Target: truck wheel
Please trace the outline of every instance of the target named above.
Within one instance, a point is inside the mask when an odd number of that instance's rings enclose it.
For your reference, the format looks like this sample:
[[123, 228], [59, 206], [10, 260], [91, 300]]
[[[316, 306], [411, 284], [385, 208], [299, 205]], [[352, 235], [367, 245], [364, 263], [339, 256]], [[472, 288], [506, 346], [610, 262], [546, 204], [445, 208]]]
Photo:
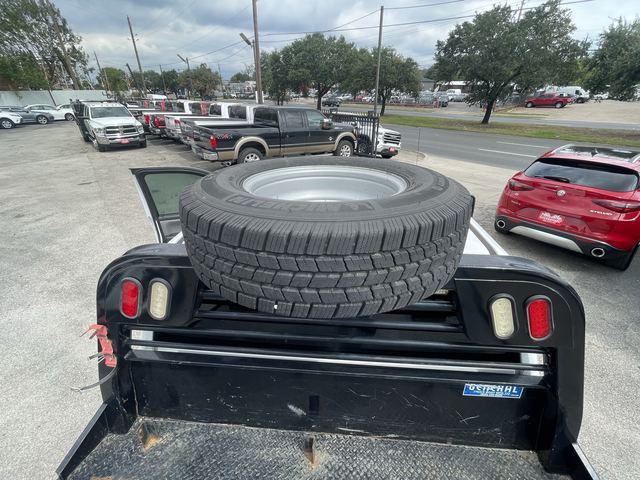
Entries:
[[147, 148], [147, 142], [146, 140], [144, 141], [139, 143], [139, 147], [142, 148]]
[[65, 118], [66, 121], [73, 121], [75, 118], [73, 114], [69, 113], [67, 113], [64, 118]]
[[9, 119], [1, 119], [0, 122], [0, 127], [2, 127], [4, 129], [9, 129], [14, 128], [15, 125], [14, 122]]
[[262, 160], [263, 156], [262, 152], [254, 148], [244, 148], [240, 153], [237, 162], [239, 164], [256, 162]]
[[558, 109], [563, 107], [565, 105], [561, 102], [556, 102], [555, 104], [555, 108]]
[[531, 102], [527, 102], [525, 105], [526, 108], [531, 108], [535, 105]]
[[371, 154], [372, 146], [371, 142], [369, 138], [365, 136], [361, 136], [358, 140], [357, 154], [362, 156], [366, 155], [367, 156]]
[[267, 162], [255, 162], [217, 171], [187, 188], [180, 197], [180, 216], [186, 247], [195, 272], [206, 286], [230, 301], [258, 311], [284, 316], [307, 318], [333, 318], [366, 316], [401, 308], [430, 296], [452, 278], [462, 255], [473, 207], [473, 198], [462, 185], [438, 173], [414, 165], [372, 158], [363, 166], [361, 158], [295, 158], [272, 159]]
[[49, 123], [49, 121], [47, 117], [42, 115], [40, 115], [36, 117], [37, 124], [38, 123], [42, 125], [45, 125]]
[[95, 138], [91, 139], [92, 142], [94, 147], [100, 152], [105, 152], [107, 148], [106, 147], [106, 146], [99, 144]]
[[334, 152], [334, 155], [344, 157], [351, 157], [353, 154], [353, 143], [348, 140], [341, 140], [338, 144]]

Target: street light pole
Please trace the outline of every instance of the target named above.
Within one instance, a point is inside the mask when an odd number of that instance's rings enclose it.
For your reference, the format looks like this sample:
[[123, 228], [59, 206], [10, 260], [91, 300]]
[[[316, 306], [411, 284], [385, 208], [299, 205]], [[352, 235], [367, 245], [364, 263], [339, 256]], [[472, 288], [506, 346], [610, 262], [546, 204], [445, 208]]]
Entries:
[[257, 0], [252, 0], [253, 12], [254, 38], [254, 51], [255, 61], [256, 83], [256, 87], [258, 91], [258, 103], [263, 104], [262, 80], [261, 75], [260, 54], [259, 39], [258, 25], [257, 14]]
[[[178, 58], [179, 58], [184, 62], [188, 65], [187, 66], [189, 81], [190, 87], [189, 94], [192, 94], [193, 90], [192, 74], [191, 74], [189, 61], [188, 57], [184, 58], [181, 55], [177, 54]], [[188, 99], [190, 95], [187, 95]]]
[[380, 23], [379, 27], [378, 50], [378, 57], [377, 64], [376, 79], [374, 99], [374, 115], [378, 114], [377, 113], [378, 96], [379, 84], [380, 72], [381, 58], [382, 34], [383, 26], [383, 16], [384, 8], [382, 5], [380, 8]]

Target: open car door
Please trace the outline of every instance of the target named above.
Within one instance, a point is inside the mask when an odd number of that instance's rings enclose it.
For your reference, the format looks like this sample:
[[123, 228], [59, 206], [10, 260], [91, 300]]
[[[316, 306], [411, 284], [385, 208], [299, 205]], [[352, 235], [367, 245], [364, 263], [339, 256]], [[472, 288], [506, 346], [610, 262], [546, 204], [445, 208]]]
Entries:
[[130, 169], [134, 177], [134, 181], [147, 215], [153, 226], [158, 243], [168, 243], [181, 232], [179, 213], [179, 198], [182, 191], [197, 180], [211, 173], [201, 169], [186, 167], [148, 167]]

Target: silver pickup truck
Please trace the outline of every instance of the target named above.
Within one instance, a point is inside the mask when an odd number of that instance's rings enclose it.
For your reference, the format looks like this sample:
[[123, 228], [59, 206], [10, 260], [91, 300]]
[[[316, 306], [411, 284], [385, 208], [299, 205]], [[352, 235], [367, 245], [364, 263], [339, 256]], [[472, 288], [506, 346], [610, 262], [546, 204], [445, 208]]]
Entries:
[[77, 101], [72, 104], [79, 129], [84, 140], [92, 143], [97, 150], [102, 152], [112, 147], [134, 145], [145, 149], [147, 145], [143, 124], [136, 120], [128, 109], [121, 104], [113, 102], [85, 102]]

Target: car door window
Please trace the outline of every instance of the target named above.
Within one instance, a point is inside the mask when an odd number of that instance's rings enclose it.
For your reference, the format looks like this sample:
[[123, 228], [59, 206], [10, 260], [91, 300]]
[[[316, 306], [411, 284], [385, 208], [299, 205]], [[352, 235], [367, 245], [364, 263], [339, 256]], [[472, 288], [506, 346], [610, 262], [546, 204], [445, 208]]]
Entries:
[[207, 174], [207, 171], [185, 167], [181, 168], [153, 167], [152, 168], [132, 169], [137, 184], [148, 215], [152, 222], [159, 242], [166, 242], [172, 238], [181, 231], [179, 212], [179, 198], [182, 191], [188, 186]]
[[310, 129], [318, 129], [322, 126], [322, 121], [326, 118], [319, 112], [310, 110], [305, 112], [306, 114], [308, 124]]
[[300, 129], [305, 127], [303, 115], [303, 111], [291, 110], [283, 110], [283, 116], [287, 129]]

